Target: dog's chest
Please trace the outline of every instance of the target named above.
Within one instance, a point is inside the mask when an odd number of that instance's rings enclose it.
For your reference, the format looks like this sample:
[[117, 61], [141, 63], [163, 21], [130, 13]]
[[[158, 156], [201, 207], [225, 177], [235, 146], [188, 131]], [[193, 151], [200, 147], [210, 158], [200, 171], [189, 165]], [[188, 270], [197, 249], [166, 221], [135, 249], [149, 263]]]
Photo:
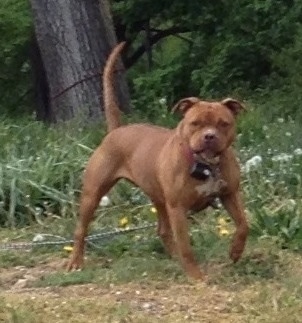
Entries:
[[226, 187], [226, 183], [223, 179], [219, 178], [210, 177], [207, 181], [201, 183], [195, 186], [195, 190], [198, 194], [200, 196], [207, 197], [209, 196], [218, 194], [222, 189]]

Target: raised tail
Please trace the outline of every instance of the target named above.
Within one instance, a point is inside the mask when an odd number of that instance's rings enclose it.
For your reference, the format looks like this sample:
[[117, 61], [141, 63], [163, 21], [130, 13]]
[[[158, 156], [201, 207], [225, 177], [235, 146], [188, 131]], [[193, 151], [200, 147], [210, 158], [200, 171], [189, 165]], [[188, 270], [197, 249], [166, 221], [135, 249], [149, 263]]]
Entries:
[[121, 111], [118, 106], [116, 95], [114, 89], [114, 75], [116, 64], [118, 58], [120, 53], [124, 47], [126, 43], [123, 42], [114, 47], [114, 48], [110, 54], [105, 65], [103, 73], [103, 91], [104, 109], [108, 132], [113, 130], [121, 125]]

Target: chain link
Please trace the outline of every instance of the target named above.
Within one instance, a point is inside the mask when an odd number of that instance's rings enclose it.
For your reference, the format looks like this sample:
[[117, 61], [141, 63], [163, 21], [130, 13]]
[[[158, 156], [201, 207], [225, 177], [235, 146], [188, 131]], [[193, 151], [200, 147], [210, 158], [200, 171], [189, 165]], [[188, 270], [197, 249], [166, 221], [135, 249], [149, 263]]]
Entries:
[[[9, 250], [18, 250], [31, 249], [37, 246], [57, 246], [62, 245], [71, 244], [75, 241], [71, 239], [66, 239], [62, 237], [54, 236], [55, 237], [63, 240], [53, 241], [40, 241], [24, 242], [8, 243], [0, 244], [0, 251]], [[85, 238], [85, 241], [91, 242], [104, 239], [123, 234], [130, 233], [136, 231], [147, 229], [155, 226], [155, 223], [149, 224], [151, 223], [143, 225], [124, 229], [116, 229], [109, 231], [96, 234], [90, 235]], [[40, 235], [43, 237], [43, 234]], [[46, 236], [50, 236], [49, 234]]]

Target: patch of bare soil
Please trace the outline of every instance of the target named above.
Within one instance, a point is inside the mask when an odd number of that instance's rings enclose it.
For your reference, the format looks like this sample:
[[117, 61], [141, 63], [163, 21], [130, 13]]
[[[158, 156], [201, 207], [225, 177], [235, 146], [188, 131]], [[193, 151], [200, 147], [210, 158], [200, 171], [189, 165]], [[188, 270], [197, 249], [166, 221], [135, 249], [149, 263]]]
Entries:
[[100, 284], [90, 284], [61, 287], [29, 288], [29, 284], [44, 275], [62, 268], [63, 259], [56, 259], [33, 268], [26, 268], [21, 266], [0, 270], [1, 284], [0, 300], [2, 298], [3, 308], [0, 312], [0, 320], [9, 316], [9, 309], [13, 308], [24, 322], [148, 322], [241, 322], [241, 315], [234, 310], [232, 304], [235, 294], [230, 291], [226, 291], [215, 285], [208, 285], [204, 283], [184, 284], [175, 284], [171, 282], [158, 282], [150, 281], [142, 283], [130, 283], [119, 285], [104, 286]]
[[0, 268], [0, 290], [18, 290], [26, 287], [30, 283], [39, 279], [44, 275], [58, 270], [63, 268], [65, 261], [62, 259], [53, 259], [45, 263], [41, 263], [34, 267], [19, 266], [7, 268]]

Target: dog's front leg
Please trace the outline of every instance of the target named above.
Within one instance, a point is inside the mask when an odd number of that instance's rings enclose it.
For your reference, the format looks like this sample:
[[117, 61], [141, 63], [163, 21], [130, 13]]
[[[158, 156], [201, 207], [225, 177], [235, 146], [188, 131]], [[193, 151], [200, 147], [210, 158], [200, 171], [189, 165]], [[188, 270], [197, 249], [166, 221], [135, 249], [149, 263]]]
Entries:
[[167, 209], [169, 220], [171, 225], [176, 246], [179, 258], [183, 268], [187, 275], [195, 279], [202, 279], [205, 277], [200, 270], [197, 262], [194, 256], [190, 242], [188, 223], [186, 214], [186, 210], [182, 207], [178, 206], [173, 206], [167, 205], [166, 209]]
[[158, 214], [158, 223], [157, 232], [160, 237], [162, 240], [165, 249], [168, 254], [172, 257], [176, 256], [177, 252], [175, 247], [175, 243], [173, 237], [173, 235], [169, 219], [165, 206], [161, 204], [154, 204], [157, 210]]
[[224, 196], [220, 199], [225, 208], [234, 220], [236, 227], [236, 229], [231, 246], [230, 253], [230, 257], [235, 263], [239, 260], [244, 250], [245, 245], [247, 236], [249, 230], [246, 218], [243, 204], [242, 199], [239, 192], [237, 192]]

